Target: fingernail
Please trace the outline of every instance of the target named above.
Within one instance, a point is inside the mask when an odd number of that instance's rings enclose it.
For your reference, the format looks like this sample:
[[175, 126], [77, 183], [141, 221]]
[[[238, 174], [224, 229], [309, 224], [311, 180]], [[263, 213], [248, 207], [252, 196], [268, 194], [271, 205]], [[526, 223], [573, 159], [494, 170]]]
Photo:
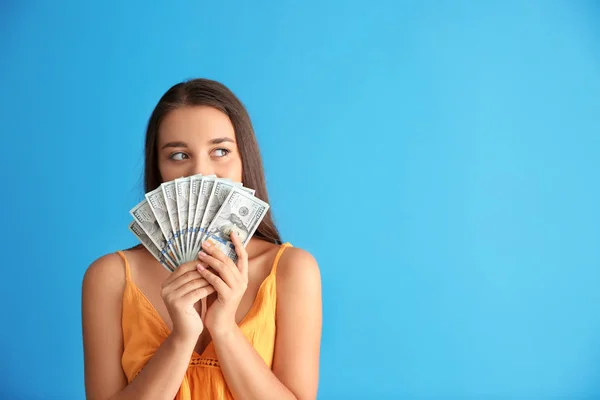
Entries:
[[231, 231], [231, 236], [236, 237], [237, 237], [237, 233], [235, 231]]
[[203, 247], [204, 247], [208, 248], [212, 246], [212, 243], [211, 242], [207, 240], [208, 241], [203, 242]]
[[206, 253], [205, 253], [201, 251], [198, 253], [198, 257], [200, 258], [204, 258], [202, 257], [206, 256]]
[[201, 271], [205, 270], [206, 269], [202, 263], [200, 263], [197, 265], [197, 269]]

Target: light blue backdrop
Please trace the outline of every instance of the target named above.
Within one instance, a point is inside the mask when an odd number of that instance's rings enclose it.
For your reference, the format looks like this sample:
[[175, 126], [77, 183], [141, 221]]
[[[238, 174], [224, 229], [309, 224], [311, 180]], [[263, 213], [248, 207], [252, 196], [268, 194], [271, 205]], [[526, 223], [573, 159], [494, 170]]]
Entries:
[[600, 6], [594, 1], [312, 1], [298, 2], [97, 2], [3, 1], [0, 10], [0, 92], [3, 271], [0, 294], [3, 313], [0, 334], [0, 395], [10, 399], [84, 398], [80, 316], [80, 285], [85, 269], [98, 256], [135, 244], [127, 228], [129, 208], [140, 199], [143, 135], [148, 116], [162, 93], [179, 80], [199, 76], [221, 80], [236, 92], [251, 112], [262, 150], [274, 214], [284, 239], [313, 253], [321, 265], [324, 294], [324, 321], [319, 399], [382, 398], [527, 398], [600, 396], [600, 188]]

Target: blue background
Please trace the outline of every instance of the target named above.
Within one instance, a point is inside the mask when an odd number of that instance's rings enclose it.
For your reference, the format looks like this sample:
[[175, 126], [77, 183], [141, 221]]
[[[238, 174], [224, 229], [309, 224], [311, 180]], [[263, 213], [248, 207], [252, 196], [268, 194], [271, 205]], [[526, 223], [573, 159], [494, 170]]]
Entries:
[[219, 2], [189, 1], [22, 2], [4, 0], [0, 9], [0, 91], [3, 270], [0, 292], [3, 313], [0, 334], [0, 392], [3, 398], [25, 399], [44, 398], [79, 399], [84, 397], [80, 307], [81, 279], [88, 265], [101, 255], [136, 243], [127, 229], [128, 210], [140, 199], [144, 129], [153, 107], [166, 89], [180, 80], [200, 76], [223, 81], [243, 100], [252, 116], [263, 155], [273, 211], [284, 239], [313, 253], [321, 266], [324, 295], [324, 321], [319, 399], [382, 398], [501, 398], [600, 397], [600, 187], [600, 3], [592, 1], [389, 1]]

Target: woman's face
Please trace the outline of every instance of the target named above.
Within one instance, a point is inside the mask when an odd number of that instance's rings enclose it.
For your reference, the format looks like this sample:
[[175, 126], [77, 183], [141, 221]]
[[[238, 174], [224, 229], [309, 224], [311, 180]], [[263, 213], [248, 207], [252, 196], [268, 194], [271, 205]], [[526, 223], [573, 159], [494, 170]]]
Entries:
[[229, 117], [217, 109], [206, 106], [186, 106], [171, 111], [164, 117], [159, 127], [157, 144], [158, 158], [158, 166], [163, 182], [197, 174], [208, 175], [213, 174], [221, 178], [229, 178], [237, 183], [242, 181], [242, 164], [235, 137], [234, 129]]

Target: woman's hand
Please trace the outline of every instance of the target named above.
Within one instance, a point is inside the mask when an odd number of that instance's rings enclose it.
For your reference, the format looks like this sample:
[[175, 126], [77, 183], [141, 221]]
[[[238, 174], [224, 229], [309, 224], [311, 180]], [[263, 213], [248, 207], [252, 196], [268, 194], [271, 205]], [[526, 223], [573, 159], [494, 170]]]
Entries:
[[[217, 291], [217, 297], [207, 310], [204, 322], [213, 337], [230, 331], [237, 326], [236, 317], [236, 311], [246, 290], [248, 282], [248, 256], [246, 250], [238, 236], [233, 231], [230, 236], [238, 258], [237, 265], [211, 242], [207, 240], [202, 245], [203, 250], [198, 255], [200, 262], [197, 267], [200, 274]], [[217, 274], [210, 271], [209, 267], [213, 269]]]
[[163, 282], [162, 286], [161, 295], [173, 323], [172, 335], [177, 338], [187, 343], [193, 342], [194, 347], [200, 334], [203, 330], [204, 326], [197, 309], [195, 305], [203, 298], [216, 291], [201, 275], [197, 270], [197, 264], [195, 261], [183, 264], [170, 274], [168, 278]]

